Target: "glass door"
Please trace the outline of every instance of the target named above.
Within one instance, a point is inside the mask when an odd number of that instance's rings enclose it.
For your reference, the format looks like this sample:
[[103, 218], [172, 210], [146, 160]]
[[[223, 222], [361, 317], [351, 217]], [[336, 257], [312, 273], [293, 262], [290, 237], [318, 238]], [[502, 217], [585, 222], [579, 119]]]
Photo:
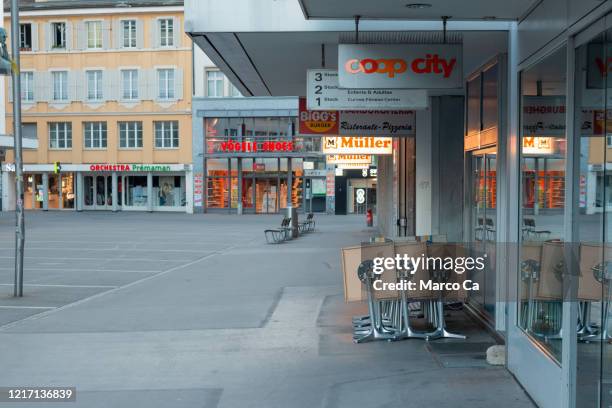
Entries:
[[84, 208], [94, 210], [108, 210], [112, 208], [112, 175], [86, 175], [84, 178]]
[[495, 252], [497, 231], [496, 225], [497, 195], [497, 171], [496, 148], [472, 152], [469, 159], [471, 167], [470, 175], [471, 179], [471, 226], [470, 237], [472, 255], [476, 257], [484, 257], [487, 261], [485, 268], [479, 271], [473, 270], [470, 279], [478, 283], [481, 289], [470, 294], [469, 302], [478, 309], [486, 319], [492, 322], [495, 316], [496, 288]]
[[[508, 310], [508, 366], [538, 405], [543, 408], [567, 407], [566, 401], [569, 395], [567, 374], [572, 360], [563, 360], [568, 342], [563, 340], [568, 330], [575, 330], [576, 324], [563, 324], [570, 303], [564, 301], [564, 293], [571, 281], [567, 277], [571, 266], [566, 263], [570, 239], [565, 232], [568, 225], [565, 194], [566, 142], [566, 98], [567, 48], [563, 46], [520, 72], [518, 147], [518, 196], [513, 198], [518, 211], [511, 215], [512, 223], [518, 236], [518, 245], [507, 246], [517, 260], [510, 272], [512, 281]], [[549, 159], [559, 173], [549, 173], [546, 167]]]
[[612, 329], [610, 319], [612, 296], [612, 200], [612, 82], [610, 75], [612, 64], [612, 18], [606, 17], [593, 26], [597, 31], [581, 34], [577, 37], [575, 55], [575, 140], [580, 152], [578, 163], [573, 164], [578, 190], [576, 241], [578, 248], [579, 265], [577, 275], [578, 332], [572, 351], [576, 353], [576, 407], [612, 407]]

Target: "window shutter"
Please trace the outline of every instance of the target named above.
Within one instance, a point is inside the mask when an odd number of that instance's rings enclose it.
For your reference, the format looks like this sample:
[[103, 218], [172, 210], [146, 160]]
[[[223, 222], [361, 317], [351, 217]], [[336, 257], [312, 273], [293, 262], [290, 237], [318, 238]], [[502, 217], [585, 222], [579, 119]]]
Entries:
[[150, 40], [152, 41], [151, 48], [159, 48], [160, 41], [158, 23], [158, 19], [152, 19], [154, 20], [150, 20], [151, 25], [150, 30]]
[[65, 32], [66, 38], [66, 49], [69, 50], [73, 49], [73, 30], [72, 23], [70, 22], [66, 22], [66, 34]]
[[123, 47], [122, 26], [122, 20], [114, 20], [112, 24], [113, 38], [114, 43], [112, 48], [119, 49]]
[[102, 34], [102, 48], [104, 49], [108, 49], [112, 48], [111, 41], [111, 25], [109, 20], [103, 20], [101, 24]]
[[48, 100], [48, 90], [47, 90], [50, 85], [50, 78], [49, 73], [45, 71], [46, 72], [34, 72], [34, 95], [35, 101], [40, 102], [44, 102]]
[[105, 100], [119, 100], [121, 95], [121, 83], [120, 72], [117, 70], [109, 70], [105, 71], [103, 75], [107, 75], [104, 78], [104, 82], [105, 88], [109, 91], [104, 96]]
[[85, 28], [85, 26], [83, 22], [79, 21], [76, 26], [77, 35], [76, 36], [77, 40], [76, 45], [76, 49], [83, 50], [86, 48], [87, 42], [87, 34]]
[[175, 74], [175, 96], [177, 100], [179, 100], [183, 99], [183, 70], [182, 68], [178, 68], [174, 70]]
[[79, 71], [67, 71], [68, 81], [68, 101], [77, 101], [78, 99], [79, 77], [77, 73]]
[[144, 48], [144, 32], [143, 21], [139, 19], [136, 19], [136, 31], [137, 45], [136, 43], [137, 48]]
[[84, 79], [84, 71], [73, 71], [68, 74], [74, 79], [74, 87], [73, 91], [72, 100], [81, 102], [85, 100], [84, 91], [85, 82]]
[[44, 42], [46, 50], [48, 51], [52, 50], [52, 40], [51, 27], [51, 23], [45, 23], [44, 26]]
[[174, 47], [181, 47], [182, 31], [181, 32], [180, 19], [177, 17], [173, 17], [173, 43]]
[[38, 51], [39, 46], [38, 29], [38, 24], [33, 22], [31, 25], [32, 47], [32, 51]]
[[138, 72], [138, 92], [139, 100], [146, 100], [150, 99], [148, 92], [148, 70], [143, 69], [139, 69]]

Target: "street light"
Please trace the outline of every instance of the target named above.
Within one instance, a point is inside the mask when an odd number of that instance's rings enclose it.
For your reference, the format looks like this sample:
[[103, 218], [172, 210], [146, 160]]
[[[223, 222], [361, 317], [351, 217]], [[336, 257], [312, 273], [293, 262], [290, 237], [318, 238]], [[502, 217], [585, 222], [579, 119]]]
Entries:
[[18, 0], [11, 0], [11, 47], [12, 59], [8, 53], [6, 43], [7, 35], [4, 29], [0, 29], [0, 75], [12, 75], [13, 91], [13, 125], [15, 160], [16, 202], [16, 232], [14, 296], [19, 297], [23, 296], [23, 270], [25, 235], [24, 210], [24, 205], [22, 149], [21, 112], [21, 94], [19, 48], [19, 13]]

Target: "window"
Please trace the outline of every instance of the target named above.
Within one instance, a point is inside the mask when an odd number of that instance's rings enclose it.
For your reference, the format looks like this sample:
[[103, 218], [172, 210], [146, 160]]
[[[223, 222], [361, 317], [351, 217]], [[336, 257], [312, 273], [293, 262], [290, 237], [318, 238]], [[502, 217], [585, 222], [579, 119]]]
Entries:
[[20, 51], [32, 51], [32, 25], [29, 23], [25, 23], [20, 25], [20, 39], [19, 37], [20, 45]]
[[224, 80], [225, 76], [222, 72], [216, 70], [212, 70], [206, 72], [207, 78], [207, 97], [223, 97]]
[[159, 88], [158, 97], [160, 99], [171, 99], [175, 98], [174, 77], [174, 69], [158, 69], [158, 84]]
[[142, 148], [142, 122], [133, 121], [131, 122], [119, 122], [120, 148]]
[[99, 149], [107, 147], [107, 122], [84, 122], [84, 142], [85, 148], [94, 149]]
[[68, 71], [56, 71], [52, 72], [53, 86], [53, 100], [58, 101], [68, 100], [68, 83], [67, 85], [68, 77]]
[[21, 93], [22, 101], [27, 102], [34, 102], [34, 94], [33, 89], [34, 85], [33, 81], [34, 81], [34, 72], [23, 72], [23, 70], [20, 74], [21, 82]]
[[96, 70], [92, 71], [86, 71], [87, 79], [87, 100], [101, 100], [103, 97], [102, 70]]
[[70, 149], [72, 146], [72, 124], [69, 122], [50, 122], [49, 125], [49, 149]]
[[174, 41], [173, 36], [174, 34], [173, 19], [158, 19], [159, 24], [160, 42], [160, 46], [164, 47], [169, 46], [174, 46]]
[[89, 21], [85, 23], [86, 27], [87, 39], [87, 48], [91, 48], [94, 49], [98, 48], [102, 48], [102, 21]]
[[134, 48], [137, 46], [136, 31], [136, 20], [125, 20], [121, 22], [122, 24], [123, 48]]
[[138, 71], [135, 69], [131, 69], [127, 70], [121, 70], [122, 86], [122, 99], [129, 100], [138, 99]]
[[229, 91], [230, 89], [229, 95], [232, 97], [242, 97], [242, 95], [238, 89], [239, 88], [235, 87], [232, 83], [229, 83]]
[[54, 23], [51, 23], [51, 32], [52, 38], [51, 40], [52, 48], [61, 49], [66, 48], [66, 23], [62, 22], [58, 22]]
[[155, 126], [155, 148], [179, 148], [179, 142], [178, 121], [161, 121], [159, 122], [154, 122]]
[[612, 136], [611, 134], [607, 134], [609, 135], [606, 135], [606, 142], [607, 148], [612, 148]]

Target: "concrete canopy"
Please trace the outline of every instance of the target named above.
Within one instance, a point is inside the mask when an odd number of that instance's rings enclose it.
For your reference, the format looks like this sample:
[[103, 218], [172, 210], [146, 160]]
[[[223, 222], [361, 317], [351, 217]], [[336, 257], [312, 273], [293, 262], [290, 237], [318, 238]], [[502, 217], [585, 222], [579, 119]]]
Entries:
[[[325, 68], [337, 69], [337, 44], [352, 41], [356, 24], [350, 19], [306, 20], [299, 0], [263, 0], [255, 2], [247, 0], [236, 0], [231, 2], [216, 0], [187, 0], [185, 4], [185, 30], [242, 93], [248, 96], [298, 96], [306, 94], [306, 69], [322, 67], [322, 45], [325, 45]], [[464, 74], [467, 75], [498, 53], [506, 52], [507, 31], [514, 22], [497, 20], [450, 19], [447, 26], [449, 36], [453, 35], [464, 43]], [[441, 38], [442, 20], [410, 20], [373, 18], [360, 20], [360, 41], [396, 43], [407, 42], [439, 42]], [[530, 1], [524, 0], [517, 3], [527, 8]]]

